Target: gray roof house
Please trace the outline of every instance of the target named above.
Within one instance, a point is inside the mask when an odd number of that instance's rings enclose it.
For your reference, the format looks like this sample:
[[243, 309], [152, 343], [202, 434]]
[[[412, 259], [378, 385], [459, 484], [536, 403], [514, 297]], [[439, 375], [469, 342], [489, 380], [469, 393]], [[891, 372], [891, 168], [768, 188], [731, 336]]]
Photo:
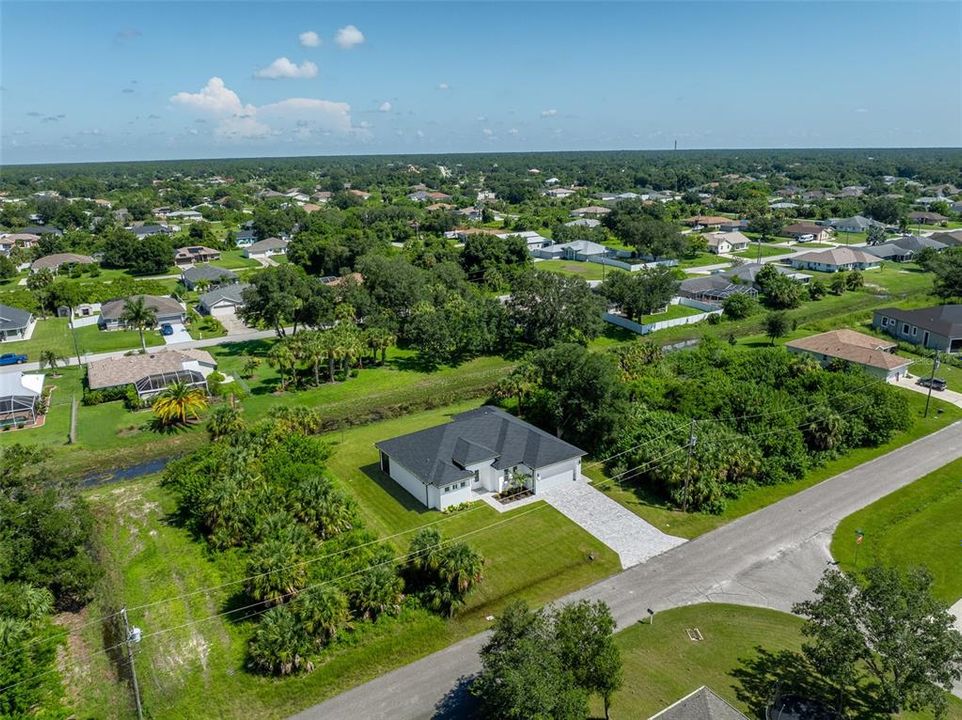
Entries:
[[884, 225], [873, 219], [858, 215], [848, 218], [832, 219], [829, 224], [838, 231], [851, 233], [866, 232], [872, 227], [884, 227]]
[[891, 307], [874, 310], [872, 325], [875, 329], [886, 333], [900, 340], [932, 349], [956, 353], [962, 351], [962, 305], [944, 305], [912, 310]]
[[12, 339], [21, 339], [25, 337], [33, 318], [30, 312], [0, 304], [0, 341]]
[[586, 261], [592, 257], [604, 257], [615, 253], [603, 245], [588, 240], [577, 240], [569, 243], [550, 245], [532, 250], [533, 254], [537, 257], [552, 259], [562, 258], [568, 260]]
[[55, 273], [63, 266], [92, 264], [96, 262], [92, 256], [73, 253], [56, 253], [36, 259], [31, 265], [31, 272], [36, 272], [42, 269], [48, 269]]
[[184, 269], [181, 275], [181, 279], [185, 286], [189, 290], [194, 290], [198, 284], [206, 283], [212, 286], [234, 283], [238, 280], [237, 274], [227, 269], [214, 266], [206, 264], [195, 265]]
[[496, 493], [521, 485], [536, 494], [568, 482], [580, 482], [582, 450], [496, 407], [483, 406], [454, 416], [451, 422], [376, 443], [380, 456], [380, 468], [424, 506], [441, 509], [479, 498], [477, 494]]
[[649, 720], [749, 720], [746, 716], [736, 709], [706, 686], [703, 686], [649, 718]]
[[145, 305], [155, 311], [157, 324], [170, 323], [182, 323], [186, 317], [186, 312], [181, 304], [172, 298], [163, 296], [141, 295], [136, 295], [130, 297], [111, 300], [102, 304], [100, 317], [98, 321], [101, 330], [123, 329], [125, 325], [121, 319], [127, 302], [139, 297], [144, 299]]
[[734, 294], [744, 294], [754, 297], [759, 293], [751, 283], [732, 279], [725, 274], [712, 274], [686, 278], [679, 285], [677, 292], [679, 296], [702, 301], [717, 303]]
[[286, 254], [288, 245], [288, 241], [277, 237], [271, 237], [251, 244], [246, 247], [243, 252], [244, 256], [248, 258], [263, 257], [267, 257], [279, 254]]
[[872, 269], [879, 267], [880, 258], [863, 250], [846, 247], [837, 247], [819, 252], [810, 252], [790, 257], [789, 261], [793, 268], [830, 272]]
[[258, 240], [253, 229], [245, 228], [238, 231], [235, 236], [235, 245], [238, 247], [247, 247], [253, 244]]
[[173, 230], [168, 225], [151, 224], [149, 225], [141, 225], [130, 228], [131, 232], [139, 238], [143, 238], [155, 235], [168, 234], [172, 234]]
[[864, 247], [865, 251], [882, 259], [900, 262], [911, 260], [914, 255], [924, 248], [929, 248], [939, 251], [944, 250], [948, 245], [932, 238], [907, 235], [878, 245]]
[[951, 230], [932, 233], [928, 238], [931, 240], [937, 241], [949, 246], [958, 246], [962, 245], [962, 230]]
[[201, 295], [198, 301], [198, 306], [201, 312], [215, 317], [234, 313], [240, 307], [244, 305], [242, 293], [250, 285], [246, 283], [233, 283], [215, 288]]

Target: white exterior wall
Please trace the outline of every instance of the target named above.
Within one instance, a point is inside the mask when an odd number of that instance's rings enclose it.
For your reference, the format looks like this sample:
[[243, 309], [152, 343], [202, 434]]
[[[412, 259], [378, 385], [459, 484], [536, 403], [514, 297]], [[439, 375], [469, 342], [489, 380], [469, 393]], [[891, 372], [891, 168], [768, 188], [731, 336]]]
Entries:
[[459, 481], [456, 485], [460, 485], [461, 482], [465, 482], [465, 487], [461, 488], [455, 488], [448, 492], [444, 492], [443, 488], [430, 488], [438, 493], [439, 501], [438, 509], [442, 510], [448, 507], [462, 503], [469, 502], [474, 499], [472, 492], [470, 479], [463, 481]]
[[540, 468], [534, 473], [534, 490], [536, 494], [568, 482], [579, 481], [581, 469], [580, 458], [573, 459]]
[[214, 371], [214, 367], [196, 360], [192, 360], [188, 361], [185, 361], [182, 366], [184, 370], [192, 370], [201, 373], [205, 379]]
[[473, 479], [468, 482], [475, 489], [480, 490], [482, 489], [493, 492], [500, 492], [502, 488], [502, 484], [504, 472], [496, 469], [492, 466], [492, 461], [486, 461], [483, 463], [466, 466], [466, 470], [470, 472], [478, 471], [480, 482], [475, 486]]
[[[394, 459], [389, 457], [390, 463], [390, 477], [421, 503], [429, 507], [437, 508], [437, 488], [432, 487], [428, 487], [417, 477]], [[426, 492], [426, 486], [429, 491], [433, 490], [436, 496], [432, 498], [430, 492]]]

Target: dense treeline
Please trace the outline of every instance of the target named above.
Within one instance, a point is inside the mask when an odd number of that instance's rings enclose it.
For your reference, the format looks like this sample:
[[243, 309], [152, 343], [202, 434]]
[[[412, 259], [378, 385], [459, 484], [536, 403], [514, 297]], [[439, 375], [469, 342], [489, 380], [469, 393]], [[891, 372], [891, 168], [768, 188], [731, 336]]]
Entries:
[[181, 521], [204, 539], [215, 553], [235, 549], [246, 559], [245, 581], [239, 606], [256, 606], [259, 618], [248, 647], [248, 665], [253, 671], [283, 675], [312, 669], [325, 648], [362, 622], [399, 613], [406, 598], [432, 611], [451, 615], [481, 578], [482, 559], [464, 543], [445, 543], [437, 533], [426, 531], [416, 535], [406, 562], [396, 557], [394, 549], [363, 528], [355, 502], [326, 471], [328, 448], [316, 435], [320, 426], [314, 413], [306, 408], [278, 409], [270, 417], [248, 427], [241, 418], [212, 418], [212, 435], [217, 437], [209, 446], [167, 466], [162, 483], [176, 495]]

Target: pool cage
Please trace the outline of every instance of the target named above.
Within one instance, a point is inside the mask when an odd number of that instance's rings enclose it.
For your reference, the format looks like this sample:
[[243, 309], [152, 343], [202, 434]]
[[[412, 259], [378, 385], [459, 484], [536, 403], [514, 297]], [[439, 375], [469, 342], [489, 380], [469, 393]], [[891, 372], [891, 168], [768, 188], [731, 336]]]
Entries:
[[37, 405], [40, 399], [38, 395], [5, 395], [0, 397], [0, 427], [20, 425], [33, 425], [37, 419]]
[[181, 382], [190, 387], [202, 387], [206, 390], [206, 380], [203, 374], [195, 370], [181, 370], [148, 375], [133, 383], [138, 396], [142, 399], [150, 398], [162, 392], [175, 382]]

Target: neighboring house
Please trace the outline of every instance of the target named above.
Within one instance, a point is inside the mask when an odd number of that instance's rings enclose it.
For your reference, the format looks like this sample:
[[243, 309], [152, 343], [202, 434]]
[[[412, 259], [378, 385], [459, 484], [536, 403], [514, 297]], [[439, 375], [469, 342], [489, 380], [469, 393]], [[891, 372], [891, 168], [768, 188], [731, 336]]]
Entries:
[[535, 256], [547, 259], [559, 259], [583, 261], [587, 261], [592, 257], [604, 257], [615, 254], [609, 248], [597, 243], [585, 240], [580, 240], [562, 244], [549, 245], [532, 251]]
[[945, 231], [935, 232], [928, 236], [928, 239], [953, 247], [962, 245], [962, 230], [953, 230], [949, 231]]
[[20, 309], [0, 304], [0, 341], [21, 339], [25, 337], [33, 320], [33, 316], [30, 312]]
[[892, 351], [898, 344], [848, 329], [840, 329], [786, 342], [785, 346], [790, 352], [809, 355], [817, 360], [823, 365], [828, 365], [834, 361], [841, 360], [856, 364], [872, 375], [888, 381], [894, 381], [906, 375], [913, 360], [896, 355]]
[[169, 219], [178, 219], [190, 221], [198, 221], [203, 220], [203, 216], [199, 211], [193, 210], [179, 210], [179, 211], [166, 212], [165, 217]]
[[185, 268], [182, 272], [181, 280], [188, 290], [193, 290], [197, 288], [198, 284], [206, 284], [213, 286], [228, 284], [237, 282], [238, 278], [237, 274], [227, 269], [207, 264], [201, 264]]
[[467, 238], [473, 235], [485, 235], [498, 236], [503, 235], [496, 230], [491, 228], [478, 228], [468, 227], [466, 228], [459, 228], [444, 232], [444, 238], [451, 239], [460, 242], [465, 242]]
[[31, 272], [37, 272], [43, 269], [47, 269], [57, 274], [63, 266], [81, 265], [92, 264], [96, 262], [91, 256], [73, 253], [56, 253], [39, 258], [31, 264]]
[[747, 249], [751, 241], [742, 233], [738, 231], [732, 231], [728, 232], [716, 232], [710, 233], [705, 236], [707, 243], [708, 251], [717, 254], [725, 254]]
[[181, 350], [163, 350], [146, 354], [136, 354], [91, 361], [87, 366], [88, 388], [93, 391], [132, 385], [141, 399], [148, 399], [160, 393], [175, 382], [182, 382], [191, 387], [206, 388], [206, 379], [216, 368], [216, 363], [208, 351], [194, 349]]
[[797, 203], [786, 201], [779, 201], [770, 203], [769, 208], [772, 210], [788, 210], [795, 209], [799, 207]]
[[220, 259], [221, 255], [220, 251], [204, 246], [186, 246], [174, 249], [174, 264], [179, 266], [197, 263], [204, 263]]
[[545, 238], [535, 231], [520, 231], [518, 232], [500, 233], [495, 236], [503, 239], [515, 236], [522, 238], [526, 243], [529, 251], [533, 251], [538, 250], [546, 246], [552, 244], [550, 240]]
[[0, 373], [0, 427], [4, 427], [23, 424], [32, 425], [36, 422], [40, 403], [43, 393], [45, 375], [41, 373], [35, 374], [28, 374], [21, 371]]
[[81, 303], [71, 308], [67, 306], [59, 306], [57, 309], [57, 317], [76, 318], [92, 317], [101, 313], [101, 303], [97, 302], [91, 303]]
[[793, 268], [830, 272], [873, 269], [878, 268], [881, 259], [864, 251], [845, 247], [836, 247], [825, 251], [804, 253], [788, 259]]
[[329, 191], [319, 191], [311, 195], [311, 199], [318, 203], [322, 204], [326, 204], [331, 200], [333, 193]]
[[275, 237], [272, 237], [253, 243], [244, 249], [243, 253], [246, 258], [264, 258], [276, 255], [285, 255], [288, 247], [288, 241]]
[[380, 456], [380, 468], [426, 507], [440, 509], [477, 499], [477, 493], [502, 492], [517, 482], [536, 494], [572, 482], [579, 482], [581, 475], [581, 460], [585, 452], [493, 406], [482, 407], [453, 416], [452, 422], [376, 443]]
[[599, 216], [605, 215], [611, 212], [610, 208], [599, 206], [589, 206], [585, 207], [577, 208], [570, 212], [570, 215], [574, 217]]
[[250, 285], [246, 283], [235, 283], [215, 288], [201, 295], [198, 301], [198, 307], [202, 313], [216, 317], [233, 314], [245, 304], [241, 293]]
[[722, 216], [696, 215], [682, 220], [682, 223], [696, 229], [706, 229], [718, 230], [722, 225], [726, 225], [732, 222], [732, 219]]
[[829, 221], [831, 227], [840, 232], [853, 233], [866, 232], [872, 227], [886, 227], [873, 219], [859, 215], [848, 218], [833, 219]]
[[718, 224], [719, 231], [724, 232], [743, 231], [749, 229], [749, 221], [746, 219], [730, 219], [726, 222]]
[[238, 247], [248, 247], [257, 241], [256, 235], [253, 229], [240, 229], [235, 236], [235, 245]]
[[575, 190], [568, 188], [551, 188], [543, 191], [543, 195], [553, 198], [562, 199], [569, 197], [577, 193]]
[[906, 235], [878, 245], [864, 247], [865, 251], [882, 259], [891, 260], [898, 262], [910, 261], [922, 248], [929, 248], [941, 253], [948, 245], [932, 238]]
[[913, 224], [931, 224], [935, 225], [947, 222], [949, 218], [939, 213], [931, 212], [913, 212], [908, 215], [909, 221]]
[[743, 714], [707, 687], [703, 686], [649, 718], [649, 720], [748, 720], [748, 717]]
[[680, 283], [677, 292], [679, 296], [706, 302], [719, 303], [729, 296], [735, 294], [743, 294], [754, 297], [759, 293], [752, 284], [733, 280], [733, 279], [723, 274], [711, 274], [713, 275], [696, 276], [687, 278]]
[[476, 207], [469, 207], [465, 208], [461, 208], [456, 212], [460, 215], [470, 222], [481, 222], [483, 218], [483, 210]]
[[145, 305], [156, 312], [156, 324], [171, 323], [183, 323], [186, 317], [186, 313], [182, 305], [171, 297], [146, 295], [136, 295], [129, 298], [115, 299], [102, 304], [100, 317], [98, 323], [101, 330], [108, 330], [127, 329], [121, 318], [127, 303], [138, 298], [143, 298]]
[[140, 239], [155, 235], [166, 235], [173, 234], [173, 229], [167, 225], [149, 224], [151, 225], [141, 225], [130, 228], [130, 231]]
[[592, 228], [598, 227], [602, 224], [600, 221], [594, 218], [580, 218], [564, 223], [566, 226]]
[[17, 233], [8, 233], [0, 235], [0, 247], [5, 248], [2, 250], [6, 255], [15, 247], [27, 249], [31, 248], [37, 245], [40, 240], [40, 236], [36, 234], [19, 232]]
[[811, 223], [797, 223], [786, 226], [782, 229], [781, 234], [794, 239], [799, 242], [810, 242], [808, 241], [822, 242], [830, 239], [832, 232], [831, 228]]
[[58, 236], [62, 236], [63, 232], [60, 228], [50, 225], [31, 225], [19, 229], [15, 231], [18, 234], [30, 234], [40, 236], [47, 234], [52, 234]]
[[730, 279], [735, 282], [742, 282], [755, 285], [756, 289], [759, 289], [756, 282], [756, 278], [759, 272], [765, 267], [773, 267], [778, 273], [786, 276], [790, 279], [804, 284], [809, 282], [812, 276], [794, 271], [781, 265], [754, 262], [743, 264], [721, 273], [725, 277]]
[[955, 353], [962, 351], [962, 305], [944, 305], [912, 310], [905, 310], [897, 308], [885, 308], [874, 311], [872, 324], [875, 329], [886, 333], [898, 339], [927, 348]]

